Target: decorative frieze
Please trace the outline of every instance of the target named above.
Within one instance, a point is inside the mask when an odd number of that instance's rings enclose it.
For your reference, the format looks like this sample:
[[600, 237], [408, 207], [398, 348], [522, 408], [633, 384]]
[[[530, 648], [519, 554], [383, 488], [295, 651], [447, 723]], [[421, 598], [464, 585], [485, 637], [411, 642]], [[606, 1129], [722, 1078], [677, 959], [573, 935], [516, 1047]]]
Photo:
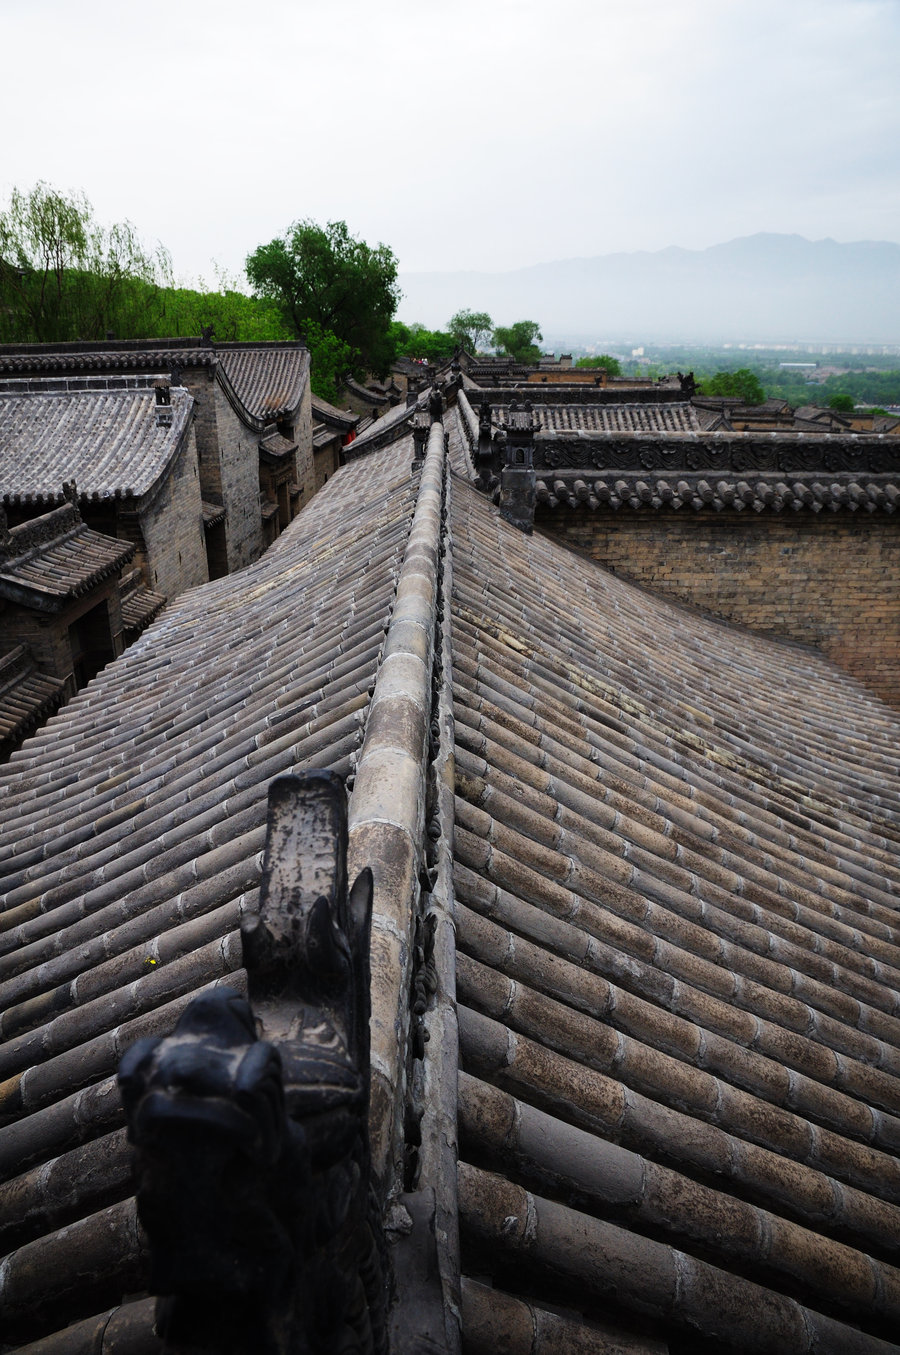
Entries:
[[672, 436], [647, 434], [590, 434], [570, 435], [542, 431], [534, 439], [534, 464], [537, 471], [577, 470], [599, 472], [616, 470], [638, 472], [710, 471], [739, 474], [757, 472], [849, 472], [877, 474], [900, 470], [900, 441], [880, 435], [811, 435], [726, 433], [697, 433]]

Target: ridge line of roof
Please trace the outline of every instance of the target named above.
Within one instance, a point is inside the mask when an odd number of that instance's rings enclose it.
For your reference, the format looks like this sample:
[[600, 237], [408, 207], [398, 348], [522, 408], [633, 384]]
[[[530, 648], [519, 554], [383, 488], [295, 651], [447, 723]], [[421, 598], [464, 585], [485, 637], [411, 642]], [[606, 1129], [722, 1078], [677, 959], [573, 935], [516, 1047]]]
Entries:
[[406, 1054], [411, 1019], [407, 997], [414, 954], [414, 928], [420, 873], [424, 868], [426, 766], [432, 704], [432, 667], [436, 630], [443, 490], [444, 438], [442, 422], [432, 424], [409, 535], [397, 582], [394, 605], [375, 682], [348, 810], [348, 875], [351, 880], [368, 865], [374, 873], [372, 926], [371, 1109], [372, 1171], [386, 1195], [402, 1184]]

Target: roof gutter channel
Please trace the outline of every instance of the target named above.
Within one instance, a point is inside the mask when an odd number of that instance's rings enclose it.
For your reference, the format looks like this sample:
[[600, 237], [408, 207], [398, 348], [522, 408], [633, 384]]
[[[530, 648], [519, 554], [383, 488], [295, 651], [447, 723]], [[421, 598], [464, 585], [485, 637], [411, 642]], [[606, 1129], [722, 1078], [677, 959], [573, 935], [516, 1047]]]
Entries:
[[349, 804], [349, 878], [368, 865], [373, 870], [374, 888], [371, 946], [371, 1085], [370, 1130], [373, 1174], [386, 1209], [397, 1297], [391, 1324], [390, 1352], [456, 1352], [460, 1349], [458, 1228], [456, 1198], [456, 1115], [458, 1048], [455, 1005], [455, 932], [452, 881], [454, 780], [450, 611], [451, 550], [445, 526], [445, 488], [449, 490], [443, 423], [437, 420], [431, 427], [413, 518]]

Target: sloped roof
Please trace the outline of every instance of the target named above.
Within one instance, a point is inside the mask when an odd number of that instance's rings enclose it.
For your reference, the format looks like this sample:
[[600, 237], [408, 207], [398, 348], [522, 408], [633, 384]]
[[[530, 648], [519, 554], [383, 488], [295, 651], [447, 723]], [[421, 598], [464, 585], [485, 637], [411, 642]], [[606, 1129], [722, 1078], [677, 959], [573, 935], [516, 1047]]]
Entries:
[[128, 632], [138, 632], [146, 627], [161, 611], [167, 600], [162, 593], [149, 589], [141, 584], [124, 591], [121, 596], [121, 611], [124, 630]]
[[[371, 466], [351, 498], [333, 492], [317, 514], [303, 513], [257, 565], [180, 597], [126, 653], [90, 684], [0, 772], [0, 829], [3, 887], [0, 969], [0, 1102], [8, 1127], [0, 1136], [0, 1176], [0, 1225], [7, 1250], [20, 1244], [2, 1295], [5, 1339], [19, 1342], [99, 1310], [133, 1285], [141, 1264], [127, 1188], [127, 1155], [114, 1077], [120, 1051], [138, 1035], [168, 1026], [195, 992], [226, 977], [240, 987], [243, 973], [237, 925], [258, 894], [268, 783], [276, 774], [302, 766], [329, 766], [348, 773], [359, 744], [413, 508], [407, 456]], [[60, 1280], [44, 1266], [38, 1283], [40, 1319], [24, 1315], [36, 1292], [21, 1270], [36, 1248], [56, 1253]], [[71, 1287], [87, 1237], [104, 1251], [104, 1275]], [[102, 1166], [99, 1176], [78, 1177], [88, 1160]], [[35, 1085], [22, 1073], [32, 1064], [41, 1068]]]
[[302, 398], [309, 370], [309, 351], [297, 342], [229, 343], [200, 345], [195, 338], [143, 341], [48, 345], [0, 346], [0, 374], [54, 374], [65, 380], [69, 389], [75, 389], [87, 379], [84, 374], [152, 372], [166, 375], [175, 367], [181, 369], [195, 367], [213, 368], [220, 383], [243, 415], [259, 426], [295, 412]]
[[0, 393], [0, 494], [13, 503], [52, 503], [60, 499], [62, 482], [75, 479], [80, 497], [97, 500], [127, 497], [141, 498], [155, 487], [176, 453], [192, 414], [193, 398], [185, 389], [171, 389], [171, 425], [157, 424], [155, 391], [145, 388], [114, 391], [104, 389], [49, 393], [35, 381], [25, 393]]
[[[457, 807], [455, 880], [459, 928], [461, 1222], [465, 1320], [485, 1350], [505, 1332], [561, 1325], [569, 1349], [589, 1349], [596, 1317], [619, 1324], [636, 1350], [673, 1340], [672, 1350], [877, 1350], [898, 1331], [900, 1311], [895, 1230], [900, 1215], [898, 997], [900, 974], [897, 717], [816, 655], [739, 632], [658, 601], [538, 537], [521, 537], [487, 514], [468, 487], [454, 486], [454, 673]], [[871, 1338], [828, 1323], [861, 1324]], [[530, 1351], [526, 1338], [502, 1348]]]
[[[80, 1340], [121, 1322], [123, 1352], [147, 1348], [150, 1314], [140, 1303], [103, 1313], [146, 1285], [112, 1070], [136, 1036], [168, 1029], [193, 993], [222, 980], [244, 983], [237, 922], [257, 905], [266, 788], [273, 775], [303, 765], [332, 766], [357, 776], [349, 809], [359, 865], [384, 833], [420, 833], [436, 852], [432, 901], [453, 869], [456, 925], [440, 924], [422, 1073], [420, 1169], [442, 1220], [411, 1244], [441, 1247], [446, 1349], [451, 1350], [458, 1278], [467, 1351], [610, 1350], [700, 1355], [732, 1351], [867, 1355], [898, 1351], [900, 1209], [900, 717], [814, 652], [733, 630], [633, 587], [543, 537], [517, 534], [472, 487], [451, 478], [442, 503], [443, 428], [434, 426], [424, 466], [411, 479], [412, 439], [342, 469], [255, 566], [187, 594], [0, 771], [0, 1022], [2, 1085], [0, 1224], [10, 1256], [0, 1275], [9, 1341], [19, 1343], [91, 1314]], [[380, 1162], [405, 1150], [383, 1088], [409, 1018], [409, 880], [378, 857], [395, 911], [373, 930], [373, 1126]], [[417, 742], [444, 750], [428, 815], [408, 786]], [[458, 1010], [461, 1067], [458, 1093], [448, 1065]], [[409, 693], [407, 678], [438, 700], [431, 712]], [[457, 1141], [461, 1254], [454, 1255]]]
[[5, 756], [63, 697], [65, 681], [40, 672], [23, 646], [17, 646], [12, 650], [0, 655], [0, 756]]
[[280, 347], [224, 348], [217, 350], [219, 370], [225, 377], [242, 406], [253, 418], [265, 421], [275, 420], [296, 410], [301, 400], [309, 372], [309, 352], [303, 347], [284, 346]]
[[328, 425], [344, 431], [349, 431], [358, 424], [360, 416], [356, 411], [338, 408], [313, 393], [311, 397], [311, 406], [314, 419]]
[[0, 597], [45, 611], [56, 611], [70, 598], [81, 596], [121, 568], [134, 554], [134, 545], [92, 530], [83, 523], [75, 505], [67, 503], [47, 514], [14, 527], [0, 543]]
[[[702, 428], [697, 412], [690, 401], [653, 404], [648, 403], [590, 404], [555, 404], [542, 402], [534, 408], [542, 430], [565, 431], [634, 432], [694, 432]], [[491, 408], [494, 423], [502, 424], [508, 420], [508, 405], [496, 405]], [[525, 399], [530, 398], [526, 390]]]

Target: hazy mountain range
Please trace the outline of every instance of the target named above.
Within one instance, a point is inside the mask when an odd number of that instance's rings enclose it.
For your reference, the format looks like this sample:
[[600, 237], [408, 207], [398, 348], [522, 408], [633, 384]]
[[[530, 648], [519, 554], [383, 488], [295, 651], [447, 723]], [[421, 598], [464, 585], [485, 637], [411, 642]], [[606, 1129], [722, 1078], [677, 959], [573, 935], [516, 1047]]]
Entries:
[[408, 323], [419, 321], [430, 328], [443, 328], [451, 315], [462, 308], [488, 311], [498, 325], [524, 318], [537, 320], [545, 333], [566, 334], [572, 342], [602, 338], [648, 342], [788, 341], [793, 340], [891, 344], [900, 342], [900, 245], [886, 242], [838, 243], [830, 239], [810, 241], [800, 236], [762, 233], [696, 251], [673, 247], [654, 252], [619, 253], [545, 263], [508, 272], [443, 272], [399, 273], [404, 296], [398, 315]]

